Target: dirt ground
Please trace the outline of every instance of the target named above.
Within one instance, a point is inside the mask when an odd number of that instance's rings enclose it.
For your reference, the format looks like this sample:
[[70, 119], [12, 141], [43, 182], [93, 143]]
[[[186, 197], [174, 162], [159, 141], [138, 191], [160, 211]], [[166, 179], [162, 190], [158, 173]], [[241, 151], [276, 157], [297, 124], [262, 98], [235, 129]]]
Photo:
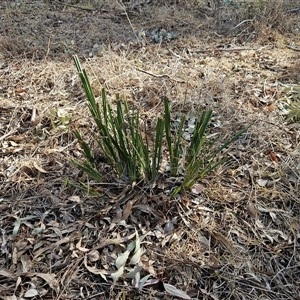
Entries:
[[[299, 143], [300, 97], [300, 7], [298, 1], [147, 1], [50, 1], [0, 1], [0, 226], [1, 230], [0, 283], [0, 299], [265, 299], [300, 299], [300, 147]], [[91, 144], [96, 130], [88, 111], [86, 99], [72, 57], [76, 53], [90, 78], [96, 96], [100, 97], [103, 86], [113, 104], [116, 94], [137, 106], [148, 119], [153, 119], [163, 111], [162, 97], [167, 96], [174, 112], [199, 112], [210, 107], [214, 112], [211, 128], [212, 133], [218, 133], [224, 141], [242, 128], [253, 124], [224, 154], [229, 158], [226, 163], [200, 181], [197, 188], [170, 199], [169, 192], [176, 180], [165, 175], [155, 187], [131, 186], [117, 178], [98, 186], [101, 196], [92, 197], [68, 185], [69, 179], [85, 181], [84, 176], [69, 160], [83, 158], [82, 151], [73, 134], [77, 128]], [[143, 237], [139, 262], [126, 261], [123, 274], [115, 275], [117, 257], [124, 259], [127, 247]], [[144, 288], [138, 290], [139, 276], [145, 277]], [[130, 278], [129, 272], [134, 270], [135, 279]]]

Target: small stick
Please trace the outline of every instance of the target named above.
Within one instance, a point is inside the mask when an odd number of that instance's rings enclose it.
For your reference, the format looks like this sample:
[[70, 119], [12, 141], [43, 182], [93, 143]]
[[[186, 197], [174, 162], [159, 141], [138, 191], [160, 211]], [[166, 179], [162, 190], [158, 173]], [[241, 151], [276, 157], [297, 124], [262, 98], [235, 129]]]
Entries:
[[186, 83], [185, 81], [171, 78], [168, 74], [162, 74], [160, 75], [154, 74], [148, 71], [138, 68], [135, 68], [139, 71], [151, 76], [158, 78], [163, 78], [165, 77], [172, 81], [178, 82], [181, 83]]
[[296, 8], [288, 10], [289, 13], [296, 13], [300, 11], [300, 8]]
[[87, 8], [79, 6], [69, 4], [63, 3], [60, 2], [56, 0], [52, 0], [52, 2], [57, 3], [57, 4], [66, 6], [78, 9], [89, 11], [95, 11], [95, 9], [91, 8]]
[[226, 51], [230, 52], [239, 51], [250, 51], [252, 50], [257, 51], [264, 50], [262, 49], [267, 48], [271, 46], [263, 46], [265, 47], [255, 48], [223, 48], [211, 49], [195, 50], [192, 52], [199, 53], [211, 52], [216, 51], [216, 52], [220, 51]]
[[13, 129], [12, 130], [5, 134], [1, 136], [0, 137], [0, 141], [3, 140], [14, 133], [14, 132], [17, 130]]
[[51, 36], [48, 41], [47, 52], [46, 52], [44, 60], [46, 60], [48, 56], [50, 51], [50, 48]]

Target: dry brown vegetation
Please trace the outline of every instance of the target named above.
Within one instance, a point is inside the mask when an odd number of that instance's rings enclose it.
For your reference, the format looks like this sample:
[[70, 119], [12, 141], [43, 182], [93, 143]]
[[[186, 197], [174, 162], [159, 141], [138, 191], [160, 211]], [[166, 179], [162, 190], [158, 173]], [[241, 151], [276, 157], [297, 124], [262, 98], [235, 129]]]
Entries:
[[[300, 165], [299, 124], [284, 115], [286, 101], [299, 101], [300, 9], [298, 1], [234, 1], [98, 1], [42, 1], [0, 1], [0, 224], [1, 230], [0, 285], [0, 299], [177, 299], [165, 290], [162, 282], [170, 284], [195, 299], [300, 299]], [[167, 193], [175, 182], [166, 175], [152, 189], [137, 185], [133, 187], [117, 178], [97, 187], [102, 197], [91, 197], [65, 184], [69, 178], [86, 181], [83, 175], [69, 162], [71, 158], [81, 159], [82, 153], [72, 133], [77, 128], [92, 142], [95, 127], [88, 113], [86, 99], [71, 57], [77, 53], [90, 77], [96, 96], [105, 88], [112, 101], [117, 93], [140, 107], [144, 115], [152, 119], [162, 111], [161, 97], [169, 96], [173, 111], [200, 111], [206, 108], [215, 110], [211, 130], [225, 137], [250, 124], [254, 124], [225, 154], [230, 158], [223, 166], [202, 180], [196, 190], [171, 200]], [[114, 272], [116, 259], [135, 238], [135, 230], [145, 237], [144, 252], [139, 263], [142, 276], [148, 275], [157, 284], [145, 286], [140, 292], [133, 285], [131, 279], [120, 277], [115, 284], [108, 275], [106, 282], [99, 273]], [[155, 29], [166, 31], [154, 42]], [[112, 177], [107, 166], [107, 179]], [[126, 263], [127, 270], [133, 267]]]

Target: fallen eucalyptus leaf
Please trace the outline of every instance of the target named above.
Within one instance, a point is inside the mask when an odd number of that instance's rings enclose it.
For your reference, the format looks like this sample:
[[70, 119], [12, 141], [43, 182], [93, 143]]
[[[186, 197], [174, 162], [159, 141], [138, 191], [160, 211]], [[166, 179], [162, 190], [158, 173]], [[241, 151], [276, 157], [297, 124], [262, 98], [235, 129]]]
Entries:
[[35, 297], [35, 296], [39, 295], [38, 291], [36, 289], [32, 288], [33, 289], [29, 289], [24, 295], [24, 297], [29, 298]]
[[57, 279], [56, 281], [56, 276], [55, 274], [43, 273], [35, 273], [35, 275], [41, 278], [47, 282], [47, 283], [52, 289], [57, 290], [58, 284]]
[[141, 257], [144, 252], [143, 248], [139, 248], [132, 257], [129, 264], [133, 265], [137, 264], [140, 260]]
[[153, 278], [148, 280], [143, 284], [144, 288], [146, 286], [157, 284], [160, 280], [156, 278]]
[[251, 201], [249, 201], [247, 207], [247, 209], [252, 217], [255, 218], [257, 217], [258, 213], [258, 211], [255, 206]]
[[14, 223], [14, 228], [12, 234], [13, 240], [17, 235], [21, 224], [26, 221], [29, 220], [30, 220], [38, 217], [35, 216], [26, 216], [28, 217], [21, 218], [17, 218], [17, 219]]
[[150, 274], [149, 274], [145, 276], [138, 282], [138, 289], [141, 290], [145, 285], [145, 284], [150, 276], [152, 275]]
[[7, 296], [4, 298], [2, 299], [7, 300], [18, 300], [18, 298], [14, 295], [12, 296]]
[[268, 180], [260, 179], [259, 179], [256, 181], [259, 186], [264, 187], [265, 187], [268, 182]]
[[120, 276], [122, 276], [124, 272], [124, 266], [121, 266], [117, 271], [111, 274], [111, 278], [112, 278], [114, 283], [116, 283]]
[[6, 277], [8, 277], [12, 279], [16, 279], [16, 275], [12, 272], [6, 269], [2, 268], [0, 268], [0, 275]]
[[90, 262], [94, 262], [99, 260], [100, 259], [100, 255], [98, 251], [96, 250], [91, 250], [87, 255]]
[[107, 280], [105, 274], [108, 274], [107, 271], [98, 269], [95, 267], [91, 267], [87, 265], [87, 256], [85, 256], [84, 259], [84, 264], [87, 270], [93, 274], [98, 275], [100, 275], [106, 282]]
[[33, 234], [31, 235], [38, 235], [44, 230], [41, 228], [37, 228], [33, 229], [31, 233]]
[[131, 278], [131, 279], [135, 278], [135, 275], [142, 270], [142, 267], [138, 266], [136, 266], [128, 273], [127, 273], [125, 277], [127, 278]]
[[124, 266], [127, 260], [130, 253], [130, 251], [126, 250], [124, 253], [120, 254], [116, 260], [116, 263], [115, 264], [118, 269], [123, 266]]
[[166, 283], [163, 283], [164, 289], [165, 287], [166, 292], [173, 296], [179, 297], [183, 299], [192, 299], [191, 297], [187, 295], [184, 291], [178, 289], [174, 286]]

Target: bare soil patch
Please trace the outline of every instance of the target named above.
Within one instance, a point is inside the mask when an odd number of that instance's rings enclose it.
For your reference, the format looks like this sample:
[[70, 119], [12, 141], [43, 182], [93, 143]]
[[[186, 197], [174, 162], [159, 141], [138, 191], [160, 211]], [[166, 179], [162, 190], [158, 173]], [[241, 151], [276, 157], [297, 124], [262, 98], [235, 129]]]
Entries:
[[[299, 101], [299, 71], [300, 47], [298, 1], [286, 1], [283, 11], [261, 11], [261, 19], [234, 2], [205, 1], [130, 1], [122, 3], [115, 1], [5, 1], [0, 1], [0, 204], [1, 214], [0, 299], [176, 299], [175, 295], [164, 290], [163, 283], [170, 284], [195, 299], [300, 299], [300, 201], [299, 184], [300, 172], [299, 123], [284, 116], [287, 101]], [[170, 99], [173, 111], [200, 112], [209, 107], [215, 111], [210, 131], [221, 134], [223, 140], [247, 125], [253, 124], [247, 132], [223, 154], [230, 157], [224, 165], [201, 181], [199, 193], [187, 192], [174, 200], [167, 195], [176, 181], [165, 176], [155, 188], [129, 185], [118, 179], [99, 186], [100, 197], [91, 197], [65, 184], [70, 178], [85, 181], [84, 175], [68, 162], [72, 158], [81, 159], [82, 152], [73, 135], [74, 129], [79, 129], [88, 141], [92, 141], [96, 129], [88, 112], [86, 100], [72, 58], [73, 53], [79, 55], [92, 83], [96, 97], [104, 86], [113, 103], [117, 93], [139, 107], [146, 117], [153, 120], [162, 110], [162, 96]], [[157, 284], [146, 286], [139, 292], [130, 279], [121, 276], [115, 284], [108, 274], [116, 270], [115, 261], [136, 238], [135, 229], [144, 239], [144, 252], [139, 263], [142, 277], [148, 275]], [[126, 272], [135, 267], [127, 263]], [[259, 7], [253, 5], [252, 9], [255, 13]]]

